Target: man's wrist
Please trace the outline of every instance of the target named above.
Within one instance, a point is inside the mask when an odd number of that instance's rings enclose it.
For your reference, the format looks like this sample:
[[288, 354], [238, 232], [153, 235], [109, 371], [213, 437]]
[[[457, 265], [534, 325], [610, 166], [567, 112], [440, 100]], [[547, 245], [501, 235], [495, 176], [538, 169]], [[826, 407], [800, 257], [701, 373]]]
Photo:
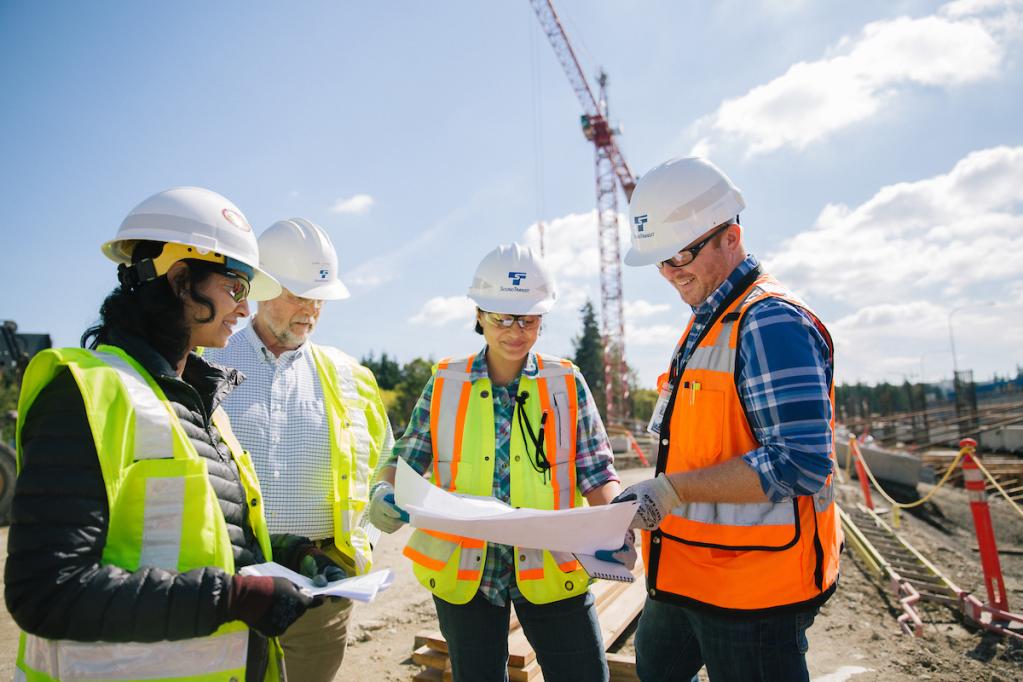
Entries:
[[686, 502], [681, 488], [680, 484], [684, 474], [678, 473], [669, 475], [667, 474], [664, 475], [668, 483], [672, 488], [680, 503]]

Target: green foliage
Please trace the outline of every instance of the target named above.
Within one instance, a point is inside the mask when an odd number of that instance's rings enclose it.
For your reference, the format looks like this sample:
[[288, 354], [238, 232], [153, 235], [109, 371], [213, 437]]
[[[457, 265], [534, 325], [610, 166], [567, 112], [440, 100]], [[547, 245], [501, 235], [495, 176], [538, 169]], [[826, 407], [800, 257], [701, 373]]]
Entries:
[[630, 409], [632, 418], [645, 424], [649, 421], [658, 397], [657, 390], [650, 389], [636, 388], [634, 383], [630, 393]]
[[401, 375], [394, 389], [394, 405], [388, 408], [388, 413], [396, 434], [403, 433], [418, 399], [425, 385], [431, 376], [434, 362], [432, 359], [416, 358], [402, 366]]
[[836, 387], [836, 403], [837, 415], [840, 421], [847, 421], [872, 415], [889, 415], [895, 413], [923, 409], [929, 395], [940, 398], [941, 392], [936, 386], [915, 384], [905, 381], [900, 385], [884, 382], [874, 385], [867, 385], [860, 382], [853, 384], [841, 384]]
[[402, 368], [394, 358], [389, 357], [387, 353], [383, 352], [378, 360], [374, 358], [372, 350], [369, 355], [360, 359], [360, 363], [370, 369], [375, 376], [379, 387], [386, 390], [394, 389], [402, 377]]
[[582, 320], [582, 333], [572, 341], [574, 352], [573, 361], [580, 369], [592, 393], [602, 417], [606, 419], [606, 401], [604, 387], [604, 357], [603, 344], [595, 310], [592, 302], [587, 301], [579, 310]]
[[6, 418], [8, 414], [16, 411], [20, 388], [19, 382], [0, 373], [0, 441], [13, 444], [15, 436], [15, 420]]

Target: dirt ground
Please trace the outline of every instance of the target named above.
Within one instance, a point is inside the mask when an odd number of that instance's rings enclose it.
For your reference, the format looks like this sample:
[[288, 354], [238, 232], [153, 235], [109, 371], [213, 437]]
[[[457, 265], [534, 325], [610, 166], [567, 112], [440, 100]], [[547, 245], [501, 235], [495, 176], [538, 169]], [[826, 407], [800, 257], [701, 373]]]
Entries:
[[[808, 634], [810, 645], [808, 660], [812, 679], [817, 682], [942, 680], [1000, 682], [1023, 679], [1023, 646], [968, 627], [950, 609], [930, 605], [922, 610], [926, 633], [918, 640], [901, 633], [895, 617], [902, 612], [884, 585], [876, 584], [850, 551], [843, 556], [840, 588], [825, 606]], [[377, 550], [376, 563], [396, 571], [395, 584], [371, 604], [357, 604], [346, 658], [336, 681], [380, 682], [409, 680], [421, 668], [411, 662], [414, 634], [423, 629], [437, 629], [431, 597], [415, 580], [401, 550], [411, 531], [406, 527], [394, 535], [383, 537]], [[974, 591], [983, 601], [985, 593], [967, 501], [961, 490], [942, 490], [923, 516], [903, 514], [900, 532], [962, 588]], [[1023, 520], [1005, 504], [991, 505], [1010, 605], [1019, 613], [1023, 608]], [[0, 678], [11, 680], [17, 648], [17, 629], [5, 611], [0, 618]], [[857, 486], [843, 486], [840, 494], [843, 504], [850, 508], [859, 497]], [[626, 484], [650, 476], [651, 469], [627, 469], [621, 472]], [[618, 644], [614, 649], [631, 653], [631, 632]], [[0, 529], [0, 553], [6, 558], [6, 529]], [[920, 485], [921, 495], [929, 491], [929, 486]]]

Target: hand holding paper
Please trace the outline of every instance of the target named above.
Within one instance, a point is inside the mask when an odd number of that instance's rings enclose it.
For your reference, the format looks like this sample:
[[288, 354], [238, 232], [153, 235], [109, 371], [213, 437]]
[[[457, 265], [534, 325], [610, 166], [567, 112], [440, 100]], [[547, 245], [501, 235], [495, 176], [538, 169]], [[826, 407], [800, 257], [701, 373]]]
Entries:
[[244, 567], [239, 572], [243, 575], [266, 576], [285, 578], [300, 588], [305, 593], [311, 596], [325, 596], [346, 597], [354, 600], [366, 602], [373, 601], [379, 591], [386, 590], [393, 583], [393, 574], [388, 568], [362, 575], [331, 582], [323, 586], [317, 586], [314, 581], [275, 562], [268, 562]]
[[634, 501], [610, 505], [557, 510], [515, 509], [494, 498], [457, 495], [435, 486], [418, 474], [404, 460], [399, 460], [396, 477], [395, 494], [397, 505], [409, 513], [409, 523], [414, 526], [502, 544], [578, 554], [591, 554], [601, 549], [618, 550], [638, 504]]

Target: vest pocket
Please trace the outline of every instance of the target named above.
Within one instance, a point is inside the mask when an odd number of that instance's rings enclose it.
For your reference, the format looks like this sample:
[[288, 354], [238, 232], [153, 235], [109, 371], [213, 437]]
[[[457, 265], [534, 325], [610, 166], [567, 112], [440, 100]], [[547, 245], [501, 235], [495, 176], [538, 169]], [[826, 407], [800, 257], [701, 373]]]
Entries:
[[680, 447], [670, 447], [667, 471], [684, 471], [704, 467], [718, 462], [721, 454], [724, 413], [724, 396], [721, 391], [703, 388], [700, 382], [684, 381], [677, 391], [671, 422], [670, 438], [673, 444], [677, 443]]

